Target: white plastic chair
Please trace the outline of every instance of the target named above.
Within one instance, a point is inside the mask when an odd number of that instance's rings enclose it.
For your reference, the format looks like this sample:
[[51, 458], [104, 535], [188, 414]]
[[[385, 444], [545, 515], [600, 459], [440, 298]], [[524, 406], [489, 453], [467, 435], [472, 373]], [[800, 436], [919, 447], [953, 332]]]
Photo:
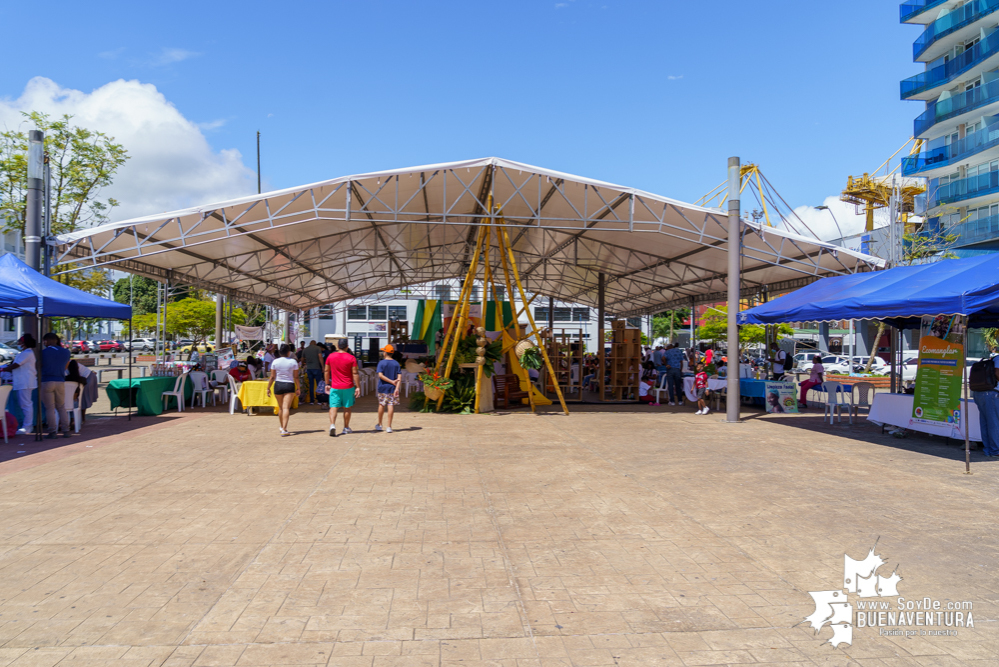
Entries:
[[853, 391], [857, 391], [857, 400], [855, 403], [851, 394], [851, 412], [856, 413], [859, 419], [859, 409], [864, 408], [869, 414], [871, 409], [875, 392], [875, 386], [869, 382], [858, 382], [853, 385]]
[[223, 403], [228, 402], [228, 377], [230, 377], [227, 370], [216, 370], [211, 373], [212, 380], [216, 383], [214, 389]]
[[73, 381], [68, 381], [64, 383], [64, 407], [67, 412], [72, 414], [74, 428], [74, 432], [79, 433], [82, 425], [82, 410], [79, 406], [78, 402], [74, 400], [74, 395], [78, 388], [82, 393], [83, 387], [80, 383]]
[[168, 410], [168, 401], [171, 396], [176, 398], [178, 406], [178, 412], [183, 411], [184, 407], [184, 392], [185, 384], [188, 376], [187, 372], [177, 376], [174, 387], [172, 391], [166, 391], [162, 393], [161, 398], [164, 404], [164, 411]]
[[207, 398], [211, 396], [214, 407], [215, 403], [215, 391], [209, 386], [207, 374], [199, 371], [193, 371], [189, 375], [193, 385], [192, 403], [192, 407], [196, 406], [197, 400], [200, 396], [203, 407], [207, 407]]
[[849, 418], [849, 424], [853, 423], [852, 411], [850, 401], [847, 399], [848, 393], [839, 382], [830, 381], [822, 383], [822, 388], [826, 395], [826, 399], [824, 407], [824, 418], [828, 414], [830, 424], [833, 424], [833, 411], [838, 416], [840, 423], [842, 420], [842, 408], [846, 406]]
[[[660, 396], [662, 393], [666, 393], [668, 398], [669, 394], [669, 390], [667, 383], [669, 379], [669, 375], [667, 373], [663, 373], [659, 376], [657, 384], [654, 389], [656, 403], [661, 403]], [[682, 405], [682, 398], [681, 403]]]
[[405, 390], [405, 395], [408, 396], [412, 390], [421, 391], [421, 384], [419, 380], [419, 375], [415, 373], [403, 371], [402, 374], [403, 379], [402, 386]]
[[239, 401], [238, 395], [239, 391], [239, 387], [233, 376], [227, 374], [230, 414], [234, 414], [235, 410], [235, 406]]
[[4, 407], [3, 416], [4, 421], [3, 428], [4, 442], [8, 443], [8, 436], [6, 426], [6, 415], [7, 413], [6, 408], [7, 402], [12, 391], [12, 385], [10, 384], [0, 386], [0, 405]]

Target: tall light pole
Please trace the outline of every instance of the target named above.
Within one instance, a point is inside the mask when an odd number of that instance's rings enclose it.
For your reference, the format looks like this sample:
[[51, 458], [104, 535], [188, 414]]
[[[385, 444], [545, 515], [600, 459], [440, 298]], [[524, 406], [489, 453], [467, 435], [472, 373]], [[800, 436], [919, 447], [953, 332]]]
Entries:
[[28, 184], [24, 238], [25, 246], [26, 264], [37, 272], [41, 266], [42, 220], [44, 180], [44, 133], [39, 130], [30, 130], [27, 170]]
[[727, 380], [726, 421], [730, 423], [738, 423], [740, 414], [740, 372], [739, 337], [737, 321], [740, 304], [740, 290], [741, 230], [740, 211], [741, 165], [739, 157], [729, 157], [728, 162], [728, 255], [727, 298], [728, 303], [727, 322], [727, 341], [729, 364], [726, 376]]

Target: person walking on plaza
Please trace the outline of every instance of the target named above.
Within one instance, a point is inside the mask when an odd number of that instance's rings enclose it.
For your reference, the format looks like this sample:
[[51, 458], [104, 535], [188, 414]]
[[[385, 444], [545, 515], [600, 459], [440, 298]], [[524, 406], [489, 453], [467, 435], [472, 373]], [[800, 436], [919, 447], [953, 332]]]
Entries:
[[375, 428], [376, 431], [382, 431], [383, 417], [387, 409], [387, 427], [383, 430], [388, 433], [392, 433], [392, 425], [395, 406], [399, 404], [401, 366], [393, 357], [395, 350], [394, 346], [390, 344], [382, 348], [383, 358], [376, 367], [376, 372], [378, 379], [377, 393], [378, 405], [378, 422]]
[[38, 384], [35, 349], [37, 343], [31, 334], [26, 334], [18, 341], [23, 349], [6, 369], [12, 373], [13, 385], [12, 389], [16, 394], [23, 416], [22, 425], [17, 434], [29, 434], [34, 432], [35, 407], [32, 395]]
[[271, 364], [270, 378], [268, 383], [267, 392], [268, 398], [273, 393], [278, 403], [279, 423], [279, 432], [282, 437], [289, 435], [288, 426], [291, 408], [293, 404], [294, 397], [298, 395], [300, 387], [299, 382], [299, 364], [292, 353], [294, 349], [292, 345], [285, 344], [279, 349], [278, 356]]
[[697, 401], [698, 411], [694, 414], [701, 415], [707, 415], [710, 409], [707, 404], [708, 386], [708, 376], [704, 369], [705, 369], [704, 363], [698, 363], [696, 367], [696, 372], [694, 385]]
[[342, 409], [344, 417], [344, 426], [341, 434], [348, 434], [352, 432], [349, 426], [354, 400], [360, 396], [360, 377], [356, 359], [353, 354], [348, 351], [348, 339], [340, 338], [337, 343], [337, 350], [327, 357], [324, 368], [324, 378], [330, 398], [329, 403], [330, 409], [329, 413], [330, 421], [329, 433], [330, 437], [336, 437], [335, 426], [338, 410]]
[[785, 373], [785, 369], [787, 361], [787, 353], [779, 348], [778, 342], [772, 342], [770, 346], [771, 350], [771, 357], [768, 358], [772, 365], [772, 377], [773, 381], [779, 381], [783, 380]]
[[684, 360], [684, 353], [675, 342], [664, 353], [664, 359], [666, 366], [666, 384], [668, 389], [669, 405], [684, 405], [682, 368]]
[[[985, 391], [973, 391], [973, 397], [974, 401], [979, 410], [983, 452], [988, 458], [999, 458], [999, 384], [991, 390]], [[993, 348], [992, 369], [996, 379], [993, 384], [999, 383], [999, 355], [995, 355], [999, 350]]]
[[323, 365], [322, 350], [315, 340], [310, 340], [308, 347], [304, 348], [301, 356], [306, 370], [306, 394], [311, 405], [317, 402], [316, 396], [318, 384], [323, 381]]
[[66, 374], [71, 358], [70, 351], [62, 347], [59, 336], [50, 332], [43, 337], [44, 348], [41, 352], [40, 398], [45, 409], [47, 425], [49, 430], [48, 439], [54, 439], [57, 435], [57, 431], [61, 430], [65, 439], [70, 437], [69, 431], [70, 427], [69, 417], [65, 407], [65, 395], [64, 391]]

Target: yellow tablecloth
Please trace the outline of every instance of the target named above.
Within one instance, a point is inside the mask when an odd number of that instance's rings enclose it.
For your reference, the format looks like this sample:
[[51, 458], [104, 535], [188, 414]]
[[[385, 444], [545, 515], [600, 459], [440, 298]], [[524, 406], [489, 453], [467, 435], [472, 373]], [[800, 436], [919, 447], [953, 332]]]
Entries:
[[[254, 407], [268, 407], [275, 408], [275, 413], [278, 406], [276, 398], [273, 394], [268, 397], [267, 392], [268, 381], [262, 380], [250, 380], [242, 383], [237, 396], [243, 409]], [[293, 400], [292, 407], [298, 408], [298, 396], [296, 395]]]

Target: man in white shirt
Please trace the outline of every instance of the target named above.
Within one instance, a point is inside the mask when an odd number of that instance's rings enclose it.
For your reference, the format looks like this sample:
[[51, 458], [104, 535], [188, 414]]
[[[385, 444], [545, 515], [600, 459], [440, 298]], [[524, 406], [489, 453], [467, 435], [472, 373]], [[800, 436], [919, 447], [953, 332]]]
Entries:
[[772, 356], [768, 359], [772, 365], [772, 376], [773, 381], [781, 381], [784, 377], [787, 360], [787, 353], [781, 349], [777, 343], [773, 342], [771, 345]]
[[35, 353], [36, 342], [31, 334], [25, 334], [18, 342], [23, 350], [15, 357], [14, 362], [6, 368], [11, 371], [13, 379], [13, 389], [16, 393], [23, 416], [22, 427], [18, 430], [19, 434], [33, 433], [35, 412], [32, 396], [34, 390], [38, 387], [37, 380], [37, 371]]

